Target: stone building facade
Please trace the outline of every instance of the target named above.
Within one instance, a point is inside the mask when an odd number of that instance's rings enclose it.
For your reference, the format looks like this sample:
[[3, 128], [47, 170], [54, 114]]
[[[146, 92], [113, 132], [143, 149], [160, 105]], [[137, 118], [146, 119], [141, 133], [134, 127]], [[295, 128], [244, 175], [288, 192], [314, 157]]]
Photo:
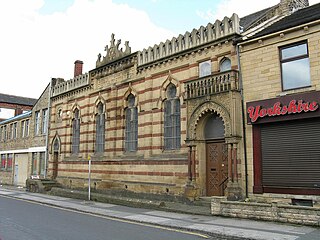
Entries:
[[246, 136], [248, 163], [248, 186], [250, 197], [257, 199], [269, 199], [269, 201], [280, 198], [284, 201], [295, 204], [305, 204], [312, 205], [319, 201], [320, 187], [320, 161], [318, 134], [319, 134], [320, 68], [319, 58], [320, 54], [320, 3], [295, 12], [262, 31], [252, 38], [239, 44], [240, 52], [241, 71], [244, 91], [244, 100], [246, 104]]
[[0, 153], [1, 159], [0, 182], [1, 184], [5, 184], [21, 186], [25, 186], [26, 179], [32, 176], [37, 177], [46, 177], [47, 157], [46, 145], [48, 133], [49, 105], [49, 92], [50, 86], [49, 84], [40, 97], [33, 106], [32, 110], [1, 122], [0, 123]]
[[294, 9], [305, 7], [309, 1], [282, 1], [275, 6], [252, 14], [240, 19], [236, 14], [185, 33], [138, 52], [131, 53], [129, 42], [125, 42], [124, 47], [120, 48], [121, 40], [116, 40], [112, 34], [110, 43], [106, 47], [106, 54], [98, 56], [96, 67], [87, 74], [82, 74], [66, 81], [57, 78], [52, 86], [49, 145], [49, 175], [67, 187], [76, 188], [88, 188], [88, 159], [92, 161], [91, 171], [92, 187], [98, 190], [114, 189], [134, 192], [177, 195], [195, 198], [202, 196], [227, 196], [231, 199], [241, 199], [245, 194], [247, 173], [244, 156], [241, 85], [239, 72], [236, 40], [249, 38], [270, 25], [291, 14]]

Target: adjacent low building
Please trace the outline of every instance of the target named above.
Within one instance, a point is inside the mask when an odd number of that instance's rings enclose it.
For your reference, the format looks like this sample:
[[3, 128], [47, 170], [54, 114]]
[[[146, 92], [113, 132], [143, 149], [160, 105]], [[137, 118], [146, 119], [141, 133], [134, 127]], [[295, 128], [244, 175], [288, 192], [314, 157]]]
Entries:
[[0, 153], [1, 159], [0, 180], [0, 184], [5, 184], [21, 186], [25, 186], [27, 177], [46, 177], [47, 159], [46, 145], [48, 133], [49, 105], [49, 92], [50, 86], [49, 84], [40, 97], [35, 103], [30, 111], [16, 116], [0, 122]]

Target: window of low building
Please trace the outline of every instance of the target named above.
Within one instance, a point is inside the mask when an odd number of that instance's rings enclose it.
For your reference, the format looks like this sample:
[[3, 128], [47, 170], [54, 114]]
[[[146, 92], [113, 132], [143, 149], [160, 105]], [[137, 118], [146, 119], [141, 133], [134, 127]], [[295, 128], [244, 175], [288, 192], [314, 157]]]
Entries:
[[7, 171], [11, 171], [12, 169], [13, 154], [8, 154], [7, 157], [7, 166], [6, 167]]
[[285, 46], [280, 48], [280, 57], [282, 80], [282, 90], [289, 90], [298, 88], [307, 87], [311, 85], [310, 71], [310, 67], [308, 49], [307, 42], [299, 42], [301, 43], [296, 43], [292, 45]]
[[13, 125], [13, 139], [16, 139], [17, 137], [17, 123], [16, 121]]
[[10, 124], [9, 127], [10, 127], [9, 134], [9, 138], [12, 139], [13, 139], [13, 132], [14, 134], [13, 128], [13, 124]]
[[7, 137], [7, 128], [6, 124], [3, 128], [3, 140], [6, 141]]
[[35, 152], [33, 153], [32, 154], [32, 164], [31, 169], [32, 167], [31, 171], [32, 175], [38, 175], [37, 167], [38, 159], [37, 160], [38, 156], [36, 152]]
[[47, 132], [47, 123], [48, 113], [48, 109], [43, 109], [42, 112], [42, 125], [41, 123], [42, 129], [42, 134], [46, 134]]
[[39, 159], [40, 171], [40, 175], [43, 176], [45, 175], [45, 152], [40, 152]]
[[6, 154], [1, 154], [1, 169], [2, 171], [6, 170]]
[[28, 118], [25, 122], [25, 137], [29, 136], [29, 120]]
[[35, 135], [39, 135], [40, 131], [40, 111], [36, 111], [35, 114], [35, 129], [34, 127], [35, 131]]
[[21, 129], [20, 127], [21, 130], [21, 137], [24, 138], [25, 136], [25, 121], [21, 121], [20, 124]]

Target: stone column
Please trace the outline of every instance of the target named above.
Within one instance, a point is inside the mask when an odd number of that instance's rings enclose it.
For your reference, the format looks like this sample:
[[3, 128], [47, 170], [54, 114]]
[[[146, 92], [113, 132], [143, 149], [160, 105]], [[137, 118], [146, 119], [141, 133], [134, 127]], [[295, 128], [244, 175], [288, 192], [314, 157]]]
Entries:
[[238, 155], [237, 157], [238, 151], [237, 152], [238, 144], [239, 140], [232, 138], [228, 139], [227, 138], [228, 148], [228, 176], [229, 180], [227, 186], [225, 195], [226, 195], [228, 200], [234, 201], [241, 200], [243, 197], [243, 191], [240, 185], [238, 180], [237, 161]]
[[237, 144], [233, 144], [232, 156], [233, 160], [233, 182], [238, 182], [238, 178], [237, 163]]
[[230, 143], [228, 143], [228, 182], [233, 182], [232, 162], [232, 144]]
[[196, 165], [195, 150], [196, 150], [194, 145], [193, 147], [192, 145], [191, 159], [191, 163], [192, 169], [191, 167], [192, 173], [192, 181], [195, 182], [196, 180]]
[[192, 146], [188, 146], [189, 149], [188, 154], [188, 179], [190, 183], [192, 180]]
[[199, 198], [200, 194], [199, 188], [196, 183], [196, 168], [195, 147], [197, 146], [189, 144], [191, 145], [188, 145], [189, 149], [188, 156], [188, 180], [185, 187], [185, 197], [192, 201], [193, 201]]

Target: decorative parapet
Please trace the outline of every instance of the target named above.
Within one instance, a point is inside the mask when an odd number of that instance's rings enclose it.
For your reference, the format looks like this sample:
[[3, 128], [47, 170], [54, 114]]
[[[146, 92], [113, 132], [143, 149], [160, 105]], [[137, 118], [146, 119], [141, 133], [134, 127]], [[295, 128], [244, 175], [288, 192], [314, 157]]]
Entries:
[[73, 78], [67, 81], [63, 81], [59, 83], [58, 83], [52, 88], [51, 97], [54, 97], [64, 93], [68, 92], [72, 90], [79, 89], [77, 88], [83, 87], [89, 84], [89, 75], [90, 74], [86, 73]]
[[185, 83], [185, 99], [189, 99], [211, 95], [229, 91], [234, 90], [239, 90], [238, 73], [239, 72], [235, 70], [231, 70], [225, 72], [204, 77], [195, 80], [189, 81]]
[[231, 18], [226, 17], [221, 21], [217, 20], [214, 24], [209, 23], [206, 27], [202, 26], [198, 29], [194, 29], [191, 33], [187, 32], [183, 35], [180, 34], [177, 38], [175, 37], [170, 40], [168, 40], [164, 43], [162, 42], [159, 44], [144, 50], [138, 52], [138, 66], [140, 66], [177, 53], [196, 47], [227, 36], [233, 34], [240, 34], [240, 20], [237, 14], [234, 13]]
[[125, 50], [119, 49], [119, 45], [121, 44], [121, 39], [117, 40], [117, 44], [115, 44], [115, 40], [113, 32], [111, 36], [110, 47], [107, 44], [105, 48], [106, 54], [107, 55], [102, 58], [102, 57], [101, 53], [98, 54], [98, 58], [96, 62], [96, 67], [99, 67], [104, 65], [115, 60], [131, 54], [131, 47], [129, 47], [129, 41], [125, 41]]

